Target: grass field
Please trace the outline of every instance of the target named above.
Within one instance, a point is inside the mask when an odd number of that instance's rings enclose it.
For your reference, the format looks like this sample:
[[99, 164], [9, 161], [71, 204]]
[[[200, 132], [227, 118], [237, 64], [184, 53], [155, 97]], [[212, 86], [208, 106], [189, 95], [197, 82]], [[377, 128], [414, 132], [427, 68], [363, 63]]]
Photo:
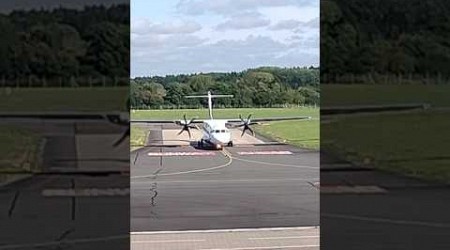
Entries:
[[143, 128], [133, 125], [131, 125], [130, 134], [130, 150], [132, 151], [142, 146], [143, 145], [145, 145], [146, 138], [148, 137], [148, 132], [146, 132]]
[[335, 105], [364, 105], [387, 104], [418, 103], [427, 103], [437, 107], [446, 107], [450, 106], [450, 99], [448, 93], [450, 93], [450, 85], [363, 85], [321, 84], [321, 106], [323, 107]]
[[24, 163], [28, 160], [34, 161], [34, 158], [38, 152], [39, 143], [41, 138], [37, 135], [23, 129], [13, 127], [5, 126], [1, 126], [0, 129], [0, 171], [22, 168]]
[[98, 87], [94, 88], [8, 88], [0, 88], [0, 112], [12, 112], [16, 111], [29, 112], [62, 111], [120, 111], [127, 110], [126, 103], [129, 93], [128, 88], [124, 87]]
[[[272, 117], [307, 116], [310, 116], [314, 119], [307, 121], [288, 121], [272, 122], [266, 125], [255, 126], [255, 130], [261, 134], [277, 140], [284, 141], [297, 146], [306, 148], [319, 149], [319, 143], [320, 132], [319, 123], [319, 108], [286, 108], [250, 109], [245, 108], [241, 109], [214, 109], [214, 118], [238, 118], [239, 114], [246, 118], [251, 113], [253, 118]], [[207, 118], [208, 114], [208, 109], [187, 109], [185, 110], [137, 110], [131, 112], [131, 119], [182, 119], [183, 114], [186, 114], [187, 118], [197, 117], [201, 119]]]
[[[362, 163], [368, 163], [384, 170], [421, 178], [429, 180], [435, 180], [450, 183], [450, 154], [447, 149], [450, 148], [449, 130], [450, 126], [450, 112], [445, 110], [436, 110], [430, 110], [407, 113], [379, 114], [360, 116], [341, 117], [334, 122], [321, 124], [321, 131], [323, 140], [321, 146], [325, 149], [333, 150], [344, 156], [349, 160]], [[435, 107], [449, 107], [450, 99], [445, 95], [450, 90], [450, 86], [385, 86], [363, 85], [322, 85], [322, 97], [327, 106], [382, 104], [417, 103], [426, 102]]]
[[322, 125], [322, 138], [328, 138], [321, 143], [323, 147], [335, 150], [344, 155], [351, 161], [373, 163], [379, 168], [389, 171], [397, 172], [412, 176], [435, 180], [450, 181], [450, 155], [448, 151], [450, 147], [450, 138], [447, 131], [450, 127], [449, 112], [433, 111], [431, 112], [423, 112], [403, 114], [389, 114], [361, 117], [348, 117], [338, 122], [325, 124]]

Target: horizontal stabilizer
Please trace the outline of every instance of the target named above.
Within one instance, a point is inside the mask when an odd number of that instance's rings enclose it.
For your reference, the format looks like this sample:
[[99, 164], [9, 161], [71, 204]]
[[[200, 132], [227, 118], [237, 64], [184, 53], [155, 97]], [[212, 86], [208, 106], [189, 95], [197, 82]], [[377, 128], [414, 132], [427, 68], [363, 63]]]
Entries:
[[[198, 95], [194, 96], [185, 96], [185, 98], [208, 98], [208, 96], [206, 95]], [[228, 97], [235, 97], [232, 95], [211, 95], [211, 98], [215, 98]]]

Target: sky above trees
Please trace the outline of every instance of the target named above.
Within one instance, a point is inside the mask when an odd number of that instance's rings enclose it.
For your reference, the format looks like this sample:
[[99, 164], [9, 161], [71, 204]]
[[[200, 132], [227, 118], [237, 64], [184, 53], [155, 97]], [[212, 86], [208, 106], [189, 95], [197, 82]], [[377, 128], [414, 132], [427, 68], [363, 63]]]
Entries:
[[132, 0], [131, 5], [131, 77], [186, 73], [239, 71], [260, 66], [279, 66], [283, 67], [319, 65], [319, 0], [214, 0], [176, 0], [160, 1]]

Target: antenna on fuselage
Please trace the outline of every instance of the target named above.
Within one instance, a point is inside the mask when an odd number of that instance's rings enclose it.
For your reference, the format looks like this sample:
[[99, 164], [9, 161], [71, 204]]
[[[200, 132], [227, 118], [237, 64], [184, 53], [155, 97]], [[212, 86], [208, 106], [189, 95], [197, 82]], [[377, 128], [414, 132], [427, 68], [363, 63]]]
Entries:
[[213, 118], [212, 109], [212, 99], [214, 98], [231, 97], [235, 97], [232, 95], [212, 95], [210, 90], [209, 92], [208, 90], [207, 95], [188, 96], [185, 96], [185, 98], [208, 98], [208, 103], [209, 117], [212, 121]]

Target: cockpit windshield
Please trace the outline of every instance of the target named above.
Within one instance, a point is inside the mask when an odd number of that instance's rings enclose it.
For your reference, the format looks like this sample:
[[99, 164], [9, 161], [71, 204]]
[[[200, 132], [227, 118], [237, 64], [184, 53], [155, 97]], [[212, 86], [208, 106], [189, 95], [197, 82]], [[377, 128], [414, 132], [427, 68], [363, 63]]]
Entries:
[[211, 133], [226, 133], [229, 131], [225, 129], [221, 129], [223, 130], [212, 130]]

